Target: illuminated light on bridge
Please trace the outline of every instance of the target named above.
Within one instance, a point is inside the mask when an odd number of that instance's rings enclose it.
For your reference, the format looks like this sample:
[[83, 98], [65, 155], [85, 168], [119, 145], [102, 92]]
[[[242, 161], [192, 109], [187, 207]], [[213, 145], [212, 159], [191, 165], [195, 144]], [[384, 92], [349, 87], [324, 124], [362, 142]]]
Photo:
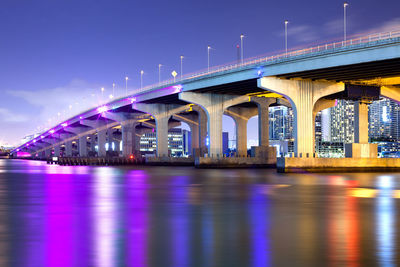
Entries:
[[33, 140], [33, 143], [36, 143], [36, 140]]
[[54, 129], [53, 129], [48, 132], [52, 134], [56, 131]]
[[103, 113], [107, 111], [109, 109], [105, 106], [100, 106], [102, 107], [97, 108], [97, 110], [99, 113]]
[[17, 152], [17, 157], [22, 157], [22, 158], [26, 157], [30, 157], [32, 155], [28, 152], [24, 152], [17, 150], [20, 152]]
[[257, 71], [257, 76], [262, 77], [264, 73], [264, 72], [262, 68], [258, 68]]
[[181, 92], [183, 87], [181, 86], [183, 85], [176, 85], [172, 87], [175, 89], [175, 93], [180, 93]]
[[39, 138], [43, 139], [45, 137], [43, 135]]
[[68, 123], [66, 122], [64, 123], [62, 123], [61, 126], [63, 127], [67, 127], [68, 125]]

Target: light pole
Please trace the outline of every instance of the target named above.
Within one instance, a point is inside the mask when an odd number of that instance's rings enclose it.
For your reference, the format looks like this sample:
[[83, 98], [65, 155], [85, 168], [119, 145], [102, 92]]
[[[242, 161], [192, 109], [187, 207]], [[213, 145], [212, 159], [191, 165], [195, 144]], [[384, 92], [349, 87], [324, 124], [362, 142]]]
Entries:
[[180, 76], [180, 77], [182, 81], [183, 71], [183, 60], [184, 56], [182, 54], [180, 57], [180, 73], [181, 71]]
[[161, 70], [162, 64], [159, 64], [158, 67], [158, 78], [160, 84], [161, 82]]
[[143, 76], [144, 72], [142, 69], [140, 72], [140, 76], [141, 86], [140, 84], [142, 90], [143, 86]]
[[102, 103], [104, 100], [103, 96], [104, 94], [105, 89], [103, 86], [101, 89], [101, 97]]
[[115, 96], [115, 85], [117, 84], [113, 83], [112, 86], [113, 86], [113, 90], [112, 95]]
[[285, 27], [285, 53], [287, 57], [287, 50], [288, 52], [287, 43], [287, 26], [289, 22], [290, 21], [286, 20], [284, 21]]
[[126, 75], [125, 79], [126, 83], [126, 94], [125, 95], [129, 94], [128, 93], [128, 79], [129, 79]]
[[344, 11], [344, 41], [346, 42], [347, 37], [347, 33], [346, 30], [347, 32], [346, 25], [346, 9], [349, 4], [346, 2], [345, 1], [343, 5]]
[[210, 70], [210, 54], [211, 46], [208, 45], [207, 49], [208, 57], [208, 73]]
[[243, 65], [243, 42], [244, 34], [242, 34], [240, 35], [241, 45], [241, 62]]

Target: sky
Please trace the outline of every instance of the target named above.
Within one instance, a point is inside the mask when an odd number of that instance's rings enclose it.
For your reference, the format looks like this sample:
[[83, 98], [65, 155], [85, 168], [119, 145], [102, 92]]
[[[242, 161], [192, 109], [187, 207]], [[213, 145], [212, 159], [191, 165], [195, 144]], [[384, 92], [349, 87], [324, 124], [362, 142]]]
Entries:
[[[24, 136], [33, 133], [42, 127], [51, 127], [56, 121], [73, 115], [101, 101], [101, 87], [105, 88], [103, 99], [112, 93], [112, 83], [116, 83], [116, 97], [125, 91], [125, 76], [129, 76], [128, 87], [132, 90], [140, 87], [140, 71], [144, 70], [143, 85], [149, 85], [158, 82], [158, 64], [163, 64], [161, 79], [170, 79], [172, 70], [180, 71], [180, 55], [184, 55], [183, 74], [194, 72], [207, 68], [207, 45], [211, 46], [210, 62], [213, 66], [235, 61], [237, 57], [236, 45], [240, 43], [240, 33], [245, 35], [243, 49], [245, 58], [266, 54], [275, 54], [284, 51], [284, 19], [289, 20], [288, 31], [288, 49], [299, 48], [343, 39], [343, 1], [290, 0], [282, 1], [257, 0], [239, 1], [204, 0], [200, 1], [180, 0], [176, 1], [80, 0], [1, 0], [0, 8], [0, 144], [18, 144]], [[400, 27], [400, 0], [351, 0], [347, 9], [347, 36], [370, 32], [381, 32]], [[256, 138], [256, 119], [249, 121], [249, 139]], [[225, 118], [223, 127], [233, 135], [233, 125], [231, 120]]]

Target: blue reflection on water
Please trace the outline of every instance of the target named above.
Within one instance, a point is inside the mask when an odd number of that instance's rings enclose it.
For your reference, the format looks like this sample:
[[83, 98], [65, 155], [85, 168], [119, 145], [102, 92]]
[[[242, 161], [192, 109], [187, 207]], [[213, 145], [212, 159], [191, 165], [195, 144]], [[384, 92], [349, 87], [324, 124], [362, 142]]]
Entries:
[[172, 257], [172, 266], [189, 266], [189, 252], [190, 250], [189, 245], [188, 218], [189, 213], [187, 205], [188, 205], [187, 201], [188, 191], [187, 193], [188, 185], [188, 177], [184, 176], [175, 176], [171, 184], [172, 194], [172, 202], [171, 221], [170, 223], [172, 231], [171, 241]]
[[270, 213], [270, 206], [269, 199], [262, 195], [262, 188], [256, 185], [251, 187], [250, 196], [251, 196], [249, 205], [250, 205], [249, 209], [251, 221], [251, 232], [252, 254], [252, 266], [256, 267], [260, 267], [271, 266], [270, 259], [270, 246], [269, 235], [270, 223], [269, 219]]
[[396, 212], [395, 205], [393, 197], [393, 176], [384, 175], [378, 177], [377, 185], [380, 190], [378, 195], [377, 202], [376, 212], [377, 220], [377, 244], [378, 242], [377, 250], [377, 254], [379, 262], [382, 266], [394, 266], [394, 256], [395, 246], [394, 242], [395, 232], [395, 220]]

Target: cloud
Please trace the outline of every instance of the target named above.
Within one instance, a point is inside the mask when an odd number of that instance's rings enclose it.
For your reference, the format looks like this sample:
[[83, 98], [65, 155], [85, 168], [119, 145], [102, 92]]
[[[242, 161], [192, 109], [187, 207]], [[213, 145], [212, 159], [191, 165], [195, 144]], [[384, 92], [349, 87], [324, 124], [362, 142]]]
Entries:
[[333, 35], [342, 34], [343, 34], [344, 27], [343, 23], [343, 18], [340, 18], [327, 22], [324, 24], [323, 29], [325, 29], [325, 34]]
[[385, 22], [379, 26], [368, 30], [369, 33], [381, 33], [393, 31], [398, 31], [400, 28], [400, 17], [396, 18], [395, 18], [386, 22]]
[[10, 110], [4, 108], [0, 108], [0, 121], [5, 122], [15, 122], [19, 123], [20, 122], [24, 122], [28, 121], [28, 117], [26, 115], [18, 114], [15, 113], [10, 111]]
[[[289, 23], [288, 28], [288, 38], [295, 41], [296, 43], [305, 42], [312, 42], [317, 41], [319, 37], [314, 27], [307, 25], [290, 25]], [[284, 32], [280, 31], [282, 32], [279, 32], [279, 36], [282, 37], [284, 36]]]
[[[38, 108], [39, 112], [38, 114], [25, 114], [28, 118], [41, 124], [40, 127], [51, 127], [57, 122], [68, 119], [68, 118], [97, 105], [101, 102], [101, 94], [100, 87], [96, 85], [91, 85], [84, 81], [80, 80], [73, 80], [67, 85], [49, 89], [43, 89], [38, 91], [20, 90], [10, 90], [6, 91], [7, 94], [21, 99]], [[106, 95], [111, 93], [110, 88], [104, 92], [104, 100], [106, 100]]]

